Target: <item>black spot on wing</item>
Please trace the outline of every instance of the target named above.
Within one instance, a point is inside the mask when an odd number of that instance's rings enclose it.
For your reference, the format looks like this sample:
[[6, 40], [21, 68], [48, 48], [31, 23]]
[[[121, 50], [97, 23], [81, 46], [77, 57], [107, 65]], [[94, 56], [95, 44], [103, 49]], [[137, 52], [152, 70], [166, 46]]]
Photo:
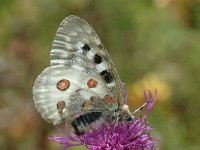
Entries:
[[91, 49], [89, 45], [87, 44], [83, 44], [85, 45], [81, 48], [85, 51], [90, 51]]
[[103, 49], [103, 45], [101, 43], [99, 46], [100, 49]]
[[107, 83], [111, 83], [113, 81], [113, 77], [112, 77], [111, 73], [106, 70], [102, 70], [104, 71], [100, 72], [100, 75], [103, 77], [106, 82]]
[[100, 55], [96, 54], [94, 56], [94, 61], [96, 64], [100, 64], [102, 61], [102, 59]]

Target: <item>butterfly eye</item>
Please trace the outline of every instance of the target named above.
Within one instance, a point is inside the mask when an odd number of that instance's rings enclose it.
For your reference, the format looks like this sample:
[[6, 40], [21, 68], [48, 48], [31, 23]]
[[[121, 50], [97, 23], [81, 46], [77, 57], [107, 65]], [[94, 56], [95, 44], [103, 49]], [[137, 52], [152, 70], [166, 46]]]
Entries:
[[96, 64], [100, 64], [102, 61], [102, 59], [100, 55], [96, 54], [94, 56], [94, 61]]
[[89, 51], [91, 49], [89, 45], [87, 44], [83, 44], [85, 45], [81, 48], [85, 51]]
[[130, 121], [134, 120], [133, 119], [132, 117], [129, 117], [125, 120]]
[[57, 88], [62, 91], [64, 91], [68, 89], [70, 85], [70, 82], [68, 80], [64, 79], [60, 80], [57, 84]]

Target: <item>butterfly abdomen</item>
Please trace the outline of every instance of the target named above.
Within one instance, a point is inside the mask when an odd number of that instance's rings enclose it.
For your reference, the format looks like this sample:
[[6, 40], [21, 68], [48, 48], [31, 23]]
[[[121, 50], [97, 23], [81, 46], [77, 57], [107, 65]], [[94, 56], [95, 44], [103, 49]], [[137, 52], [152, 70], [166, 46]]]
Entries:
[[81, 115], [72, 121], [71, 124], [75, 132], [75, 134], [80, 135], [84, 133], [86, 127], [87, 127], [98, 120], [100, 120], [101, 115], [102, 117], [102, 112], [88, 112], [90, 113], [86, 113], [82, 115]]

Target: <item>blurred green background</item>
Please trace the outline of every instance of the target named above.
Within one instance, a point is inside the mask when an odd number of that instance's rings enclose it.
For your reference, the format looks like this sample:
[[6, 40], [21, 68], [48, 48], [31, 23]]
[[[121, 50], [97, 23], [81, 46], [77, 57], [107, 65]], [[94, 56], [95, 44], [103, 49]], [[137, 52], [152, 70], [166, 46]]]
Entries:
[[[154, 136], [160, 138], [159, 146], [161, 150], [200, 150], [200, 118], [199, 114], [200, 108], [200, 33], [200, 1], [196, 0], [86, 0], [59, 0], [55, 1], [47, 0], [0, 0], [0, 16], [1, 20], [0, 31], [0, 141], [0, 150], [57, 150], [62, 149], [58, 144], [53, 141], [48, 140], [47, 137], [58, 133], [54, 126], [45, 122], [36, 111], [32, 99], [32, 87], [37, 76], [45, 67], [49, 66], [49, 54], [51, 49], [51, 45], [57, 29], [62, 20], [67, 16], [72, 14], [80, 16], [93, 26], [108, 50], [117, 68], [121, 78], [126, 83], [129, 93], [129, 103], [132, 111], [143, 103], [143, 91], [147, 88], [153, 90], [158, 89], [158, 98], [154, 107], [149, 116], [149, 121], [155, 129], [152, 133]], [[74, 149], [83, 149], [79, 147]]]

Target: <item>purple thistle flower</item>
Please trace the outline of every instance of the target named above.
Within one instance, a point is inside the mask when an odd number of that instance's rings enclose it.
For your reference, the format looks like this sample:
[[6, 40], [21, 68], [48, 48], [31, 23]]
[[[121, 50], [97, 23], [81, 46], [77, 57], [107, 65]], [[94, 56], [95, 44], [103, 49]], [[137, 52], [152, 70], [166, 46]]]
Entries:
[[[142, 150], [146, 149], [151, 150], [158, 149], [156, 145], [156, 141], [159, 139], [153, 138], [150, 136], [150, 132], [152, 129], [150, 125], [149, 125], [147, 121], [147, 117], [156, 100], [156, 96], [152, 100], [152, 95], [150, 91], [148, 90], [144, 92], [144, 98], [147, 104], [146, 108], [146, 112], [143, 118], [137, 118], [132, 121], [122, 121], [115, 123], [109, 123], [105, 122], [100, 125], [98, 129], [92, 129], [88, 132], [87, 132], [82, 135], [78, 136], [71, 132], [70, 131], [68, 126], [68, 122], [66, 122], [66, 132], [58, 128], [58, 129], [64, 136], [65, 137], [60, 137], [55, 135], [48, 139], [54, 140], [61, 144], [65, 148], [67, 148], [73, 146], [84, 145], [90, 150]], [[148, 100], [145, 92], [148, 92], [149, 96]], [[156, 90], [156, 94], [157, 96], [157, 92]]]

